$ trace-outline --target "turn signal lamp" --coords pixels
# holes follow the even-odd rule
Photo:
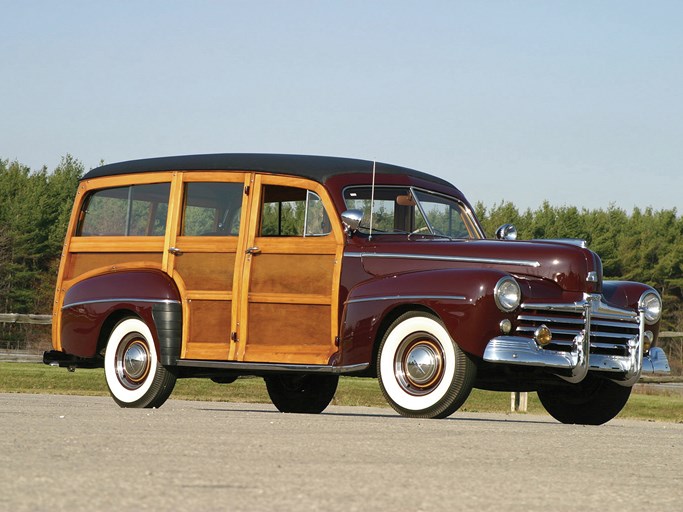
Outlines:
[[[544,324],[540,325],[534,333],[534,341],[540,346],[545,346],[549,344],[552,340],[552,333],[550,329]]]
[[[653,333],[650,331],[645,331],[644,336],[643,350],[645,354],[647,354],[651,348],[654,337]]]

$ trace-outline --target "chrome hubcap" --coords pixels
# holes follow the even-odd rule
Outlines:
[[[439,342],[431,336],[425,333],[416,333],[404,339],[396,353],[394,364],[396,379],[403,390],[412,395],[424,395],[430,393],[441,381],[444,371],[444,360],[441,346]]]
[[[129,389],[135,389],[141,386],[149,374],[151,361],[150,357],[149,348],[145,340],[138,335],[132,335],[128,341],[123,340],[117,352],[116,363],[116,371],[118,378],[122,385]]]
[[[406,359],[407,361],[406,369],[408,378],[413,382],[419,385],[424,385],[432,380],[438,369],[438,353],[437,355],[431,346],[421,344],[413,348],[409,353]]]

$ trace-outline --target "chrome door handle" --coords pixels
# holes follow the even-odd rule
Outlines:
[[[182,255],[183,254],[182,250],[176,247],[170,247],[168,250],[168,252],[176,256]]]
[[[251,247],[250,247],[246,250],[246,254],[250,254],[255,255],[260,253],[261,251],[259,247],[255,246]]]

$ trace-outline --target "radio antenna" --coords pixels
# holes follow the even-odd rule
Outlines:
[[[373,160],[372,180],[371,193],[370,216],[370,222],[369,235],[368,240],[372,240],[373,215],[374,205],[375,180],[376,168],[376,160]]]

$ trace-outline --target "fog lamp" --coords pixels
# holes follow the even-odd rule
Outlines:
[[[512,329],[512,324],[510,320],[508,319],[502,319],[499,325],[500,329],[501,332],[506,335],[510,333]]]
[[[540,346],[545,346],[549,344],[552,340],[552,333],[550,329],[544,324],[543,324],[537,328],[534,333],[534,341]]]

